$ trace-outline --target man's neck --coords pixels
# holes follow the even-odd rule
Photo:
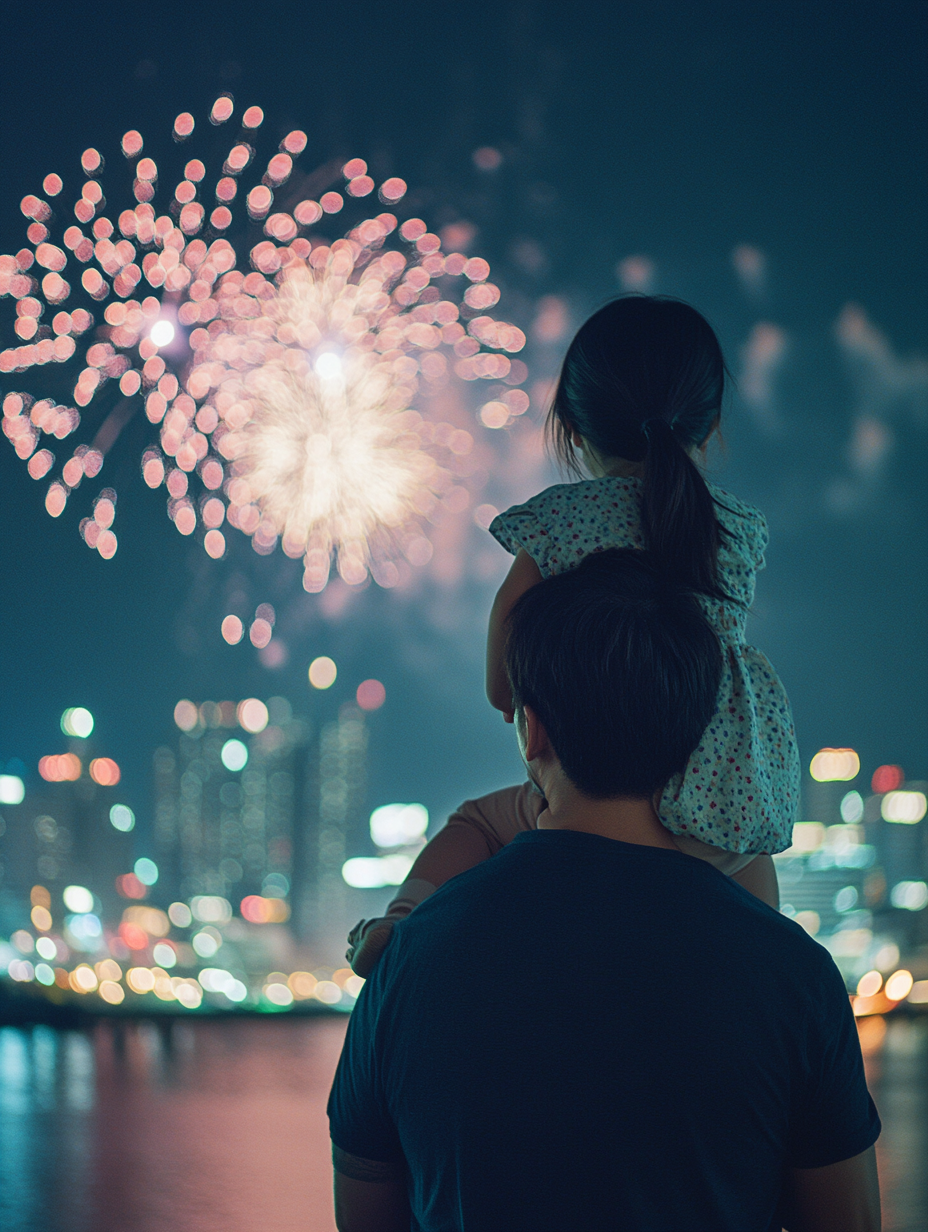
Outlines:
[[[615,840],[639,845],[678,850],[668,831],[661,823],[650,798],[625,798],[593,799],[582,794],[561,773],[551,777],[543,786],[548,807],[538,818],[537,825],[539,829],[562,829],[594,834]]]

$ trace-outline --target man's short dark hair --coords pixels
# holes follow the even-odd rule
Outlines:
[[[649,798],[687,764],[716,708],[722,664],[720,643],[693,593],[668,581],[648,551],[611,549],[587,557],[576,569],[545,579],[521,596],[509,616],[506,663],[516,708],[529,705],[540,719],[567,776],[580,791],[591,798]]]

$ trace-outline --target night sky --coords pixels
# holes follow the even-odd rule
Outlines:
[[[203,120],[217,92],[231,90],[239,107],[260,104],[274,133],[298,126],[310,135],[303,168],[355,156],[408,181],[423,215],[440,225],[466,219],[478,229],[472,250],[487,258],[503,291],[500,312],[527,331],[530,381],[551,377],[568,338],[546,343],[538,314],[556,295],[572,328],[621,286],[616,264],[637,255],[654,263],[654,289],[690,300],[716,325],[739,388],[725,408],[725,452],[715,459],[717,481],[766,511],[772,539],[749,634],[778,667],[792,698],[804,761],[822,744],[857,747],[867,775],[882,761],[901,762],[910,778],[926,778],[928,362],[926,358],[926,5],[920,2],[857,3],[508,3],[488,5],[64,6],[3,12],[1,251],[14,253],[26,240],[18,202],[52,170],[77,183],[81,150],[95,145],[118,170],[121,133],[138,127],[157,158],[179,110]],[[138,843],[146,844],[151,750],[177,737],[171,718],[175,701],[283,694],[311,718],[332,714],[367,675],[384,680],[389,700],[371,719],[370,804],[421,799],[437,817],[460,799],[511,781],[519,773],[511,733],[483,699],[482,658],[486,612],[508,558],[473,528],[458,581],[425,576],[411,595],[369,590],[324,601],[301,591],[299,562],[255,555],[241,535],[218,564],[165,517],[164,491],[149,492],[138,475],[147,422],[130,423],[93,484],[54,522],[43,509],[44,489],[0,439],[0,523],[3,557],[0,762],[21,758],[33,782],[39,756],[66,748],[57,723],[65,706],[86,705],[97,718],[97,748],[123,765],[123,796],[139,813]],[[238,602],[247,616],[263,600],[275,604],[288,663],[270,671],[250,645],[224,646],[218,623]],[[555,476],[517,462],[529,429],[500,444],[485,498],[500,506],[526,498]],[[107,563],[83,544],[76,525],[102,482],[118,489],[118,555]],[[766,386],[743,352],[750,338],[776,338],[783,357]],[[310,694],[305,667],[316,654],[332,654],[341,674],[330,694]],[[731,256],[739,244],[764,254],[766,276],[739,281]],[[503,155],[497,171],[480,171],[471,155],[486,146]],[[8,300],[0,308],[5,347],[13,342]],[[29,386],[16,376],[0,378],[0,392]]]

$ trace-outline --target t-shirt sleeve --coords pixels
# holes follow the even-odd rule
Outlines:
[[[793,1102],[788,1164],[796,1168],[814,1168],[827,1166],[858,1155],[873,1145],[880,1133],[881,1123],[867,1087],[855,1020],[843,981],[829,956],[823,964],[818,1011],[810,1014],[807,1041],[807,1072]]]
[[[447,827],[467,826],[479,832],[486,843],[489,856],[493,856],[521,832],[535,829],[538,816],[546,806],[544,799],[531,783],[527,782],[520,785],[503,789],[473,800],[464,801],[449,818]]]
[[[390,950],[395,947],[396,937],[392,938],[373,974],[362,989],[351,1015],[329,1098],[327,1110],[336,1160],[340,1151],[359,1159],[399,1164],[403,1157],[398,1135],[387,1105],[381,1079],[382,1070],[377,1027],[390,968]]]

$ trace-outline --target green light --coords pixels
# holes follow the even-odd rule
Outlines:
[[[136,861],[134,867],[134,871],[135,875],[141,883],[147,886],[152,886],[158,881],[159,871],[155,862],[147,858],[142,857]]]

